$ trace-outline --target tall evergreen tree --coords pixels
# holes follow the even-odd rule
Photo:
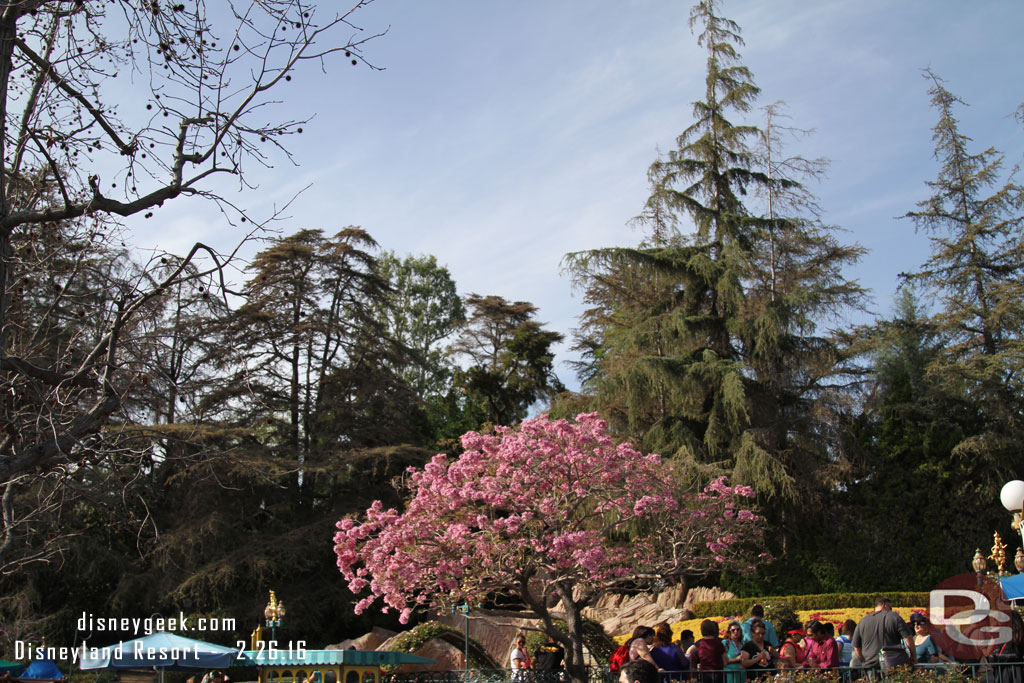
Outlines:
[[[984,530],[999,528],[1004,513],[990,505],[997,492],[982,461],[954,456],[956,445],[979,427],[983,418],[980,408],[962,395],[952,394],[928,370],[944,352],[945,339],[912,291],[904,286],[898,294],[894,315],[873,325],[866,333],[872,372],[860,413],[852,430],[857,455],[846,482],[829,495],[832,528],[845,543],[814,558],[815,570],[831,577],[830,590],[928,590],[950,575],[962,572],[968,550],[984,539]],[[942,518],[941,530],[934,522]]]
[[[570,256],[570,266],[585,284],[602,274],[631,268],[649,283],[636,311],[625,311],[614,297],[597,314],[625,315],[609,329],[607,364],[613,367],[620,356],[625,362],[620,371],[628,405],[643,404],[642,396],[657,395],[653,410],[628,409],[631,428],[645,433],[644,446],[676,452],[683,448],[691,458],[724,461],[748,421],[748,405],[742,376],[740,340],[728,324],[742,311],[745,298],[743,279],[753,261],[751,230],[765,221],[751,215],[740,198],[750,187],[770,182],[766,175],[757,171],[752,144],[757,128],[732,122],[733,115],[748,112],[758,92],[748,69],[740,64],[736,47],[742,43],[737,24],[717,14],[717,1],[698,2],[690,14],[691,27],[701,26],[698,41],[708,52],[704,99],[693,104],[695,120],[677,139],[677,147],[652,165],[648,173],[652,193],[638,222],[649,229],[650,240],[639,249],[609,249]],[[687,238],[678,228],[682,220],[691,220],[696,232]]]
[[[822,423],[832,391],[829,384],[842,369],[842,353],[831,339],[817,333],[818,326],[845,306],[858,304],[864,290],[843,277],[841,268],[857,260],[862,249],[839,244],[830,230],[812,212],[797,213],[807,202],[783,201],[802,191],[798,172],[807,165],[781,164],[759,147],[764,131],[737,120],[749,113],[759,92],[748,69],[739,62],[740,28],[719,14],[717,0],[700,1],[691,12],[691,25],[701,29],[698,40],[708,53],[704,99],[693,104],[695,121],[677,138],[677,146],[650,167],[651,196],[637,222],[648,230],[647,240],[638,248],[612,248],[568,255],[568,266],[593,307],[583,316],[584,343],[594,358],[589,385],[595,409],[608,412],[613,424],[649,449],[691,460],[699,478],[725,471],[754,486],[773,522],[785,524],[788,508],[811,505],[836,455],[825,439],[830,429]],[[797,537],[796,529],[786,529],[781,538]]]
[[[210,397],[248,424],[255,420],[265,423],[279,454],[292,459],[300,471],[316,440],[312,428],[313,417],[320,405],[326,381],[338,368],[360,364],[359,355],[370,349],[365,338],[382,339],[380,323],[373,310],[385,297],[386,283],[378,276],[372,251],[377,244],[364,230],[349,227],[328,238],[319,230],[304,230],[276,241],[257,255],[250,267],[253,275],[243,288],[248,300],[229,319],[228,339],[233,340],[223,361],[238,368],[236,378],[226,385],[221,395]]]
[[[906,275],[911,282],[922,287],[940,303],[932,322],[944,340],[944,348],[928,369],[947,391],[966,397],[983,408],[986,423],[980,432],[966,435],[957,450],[963,455],[988,460],[996,478],[1008,475],[1014,466],[1020,464],[1019,443],[1024,434],[1024,299],[1024,187],[1001,179],[1002,155],[992,147],[975,153],[969,150],[971,139],[961,132],[954,108],[962,102],[945,88],[942,79],[928,69],[924,75],[930,82],[931,102],[939,117],[934,129],[935,157],[941,165],[936,180],[927,183],[934,193],[918,204],[918,210],[907,213],[918,229],[928,233],[933,252],[920,270]]]

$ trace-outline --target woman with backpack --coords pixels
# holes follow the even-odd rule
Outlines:
[[[643,659],[658,668],[659,672],[663,670],[658,665],[651,655],[650,649],[654,642],[655,638],[655,632],[653,628],[646,626],[637,626],[629,643],[629,661],[634,661],[637,659]]]
[[[628,641],[617,649],[611,656],[609,662],[611,672],[619,671],[624,664],[639,659],[643,659],[662,671],[650,653],[650,647],[654,641],[655,633],[652,628],[640,625],[635,628],[633,634]]]

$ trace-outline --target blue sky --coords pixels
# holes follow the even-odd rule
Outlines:
[[[286,118],[314,117],[290,147],[299,166],[277,158],[273,169],[251,174],[260,191],[230,197],[253,212],[267,214],[308,186],[288,207],[281,231],[361,225],[388,251],[433,255],[449,267],[462,293],[494,294],[537,304],[542,322],[568,336],[583,305],[559,266],[566,252],[638,242],[641,236],[625,224],[640,211],[647,196],[646,168],[691,122],[691,103],[703,95],[704,57],[688,27],[689,2],[662,0],[505,0],[379,0],[358,15],[368,32],[388,28],[388,34],[366,46],[365,56],[384,71],[329,61],[325,73],[308,68],[280,91],[276,113]],[[969,106],[960,111],[962,128],[980,149],[993,146],[1005,153],[1009,168],[1024,158],[1024,127],[1010,117],[1024,99],[1024,3],[1014,0],[726,0],[722,11],[741,25],[746,43],[741,56],[763,91],[759,105],[786,100],[793,125],[817,131],[800,144],[799,152],[833,160],[828,178],[816,187],[828,223],[844,228],[843,241],[860,243],[871,252],[848,274],[873,291],[875,312],[888,314],[899,272],[917,267],[928,254],[927,240],[899,217],[929,194],[924,182],[936,176],[930,131],[934,121],[921,69],[930,65]],[[206,202],[179,200],[159,213],[160,222],[129,223],[136,245],[182,252],[198,239],[229,249],[241,236]],[[573,383],[568,368],[557,368],[564,381]]]

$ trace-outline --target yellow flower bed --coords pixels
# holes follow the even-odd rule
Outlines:
[[[868,614],[872,612],[874,608],[850,608],[834,610],[808,610],[796,611],[802,624],[812,619],[824,622],[830,622],[836,625],[836,636],[840,633],[841,626],[848,618],[858,622]],[[704,618],[682,621],[671,624],[673,639],[678,639],[683,630],[691,630],[697,640],[701,638],[700,627]],[[725,637],[727,624],[734,619],[742,622],[750,618],[749,614],[740,616],[723,616],[707,617],[719,624],[720,636]],[[927,609],[918,607],[893,607],[893,611],[899,613],[905,620],[909,620],[912,613],[917,612],[927,614]],[[616,643],[624,643],[630,634],[622,634],[615,637]]]

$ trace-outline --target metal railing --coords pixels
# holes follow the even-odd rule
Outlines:
[[[518,670],[505,669],[472,669],[464,670],[430,671],[388,674],[382,677],[382,683],[569,683],[568,675],[563,671]],[[587,683],[607,683],[609,674],[607,667],[587,667]]]
[[[661,673],[663,682],[687,680],[696,683],[733,683],[737,680],[781,680],[798,675],[802,678],[817,673],[848,683],[859,680],[872,681],[886,678],[892,673],[878,667],[848,668],[849,667],[832,668],[764,669],[723,670],[692,670]],[[384,674],[381,683],[568,683],[569,679],[565,671],[550,671],[495,669],[469,669]],[[1024,683],[1024,661],[1018,662],[967,662],[952,664],[920,664],[915,669],[934,673],[939,678],[953,674],[958,679],[970,679],[987,683]],[[610,672],[607,667],[587,667],[587,683],[617,683],[619,674]]]

